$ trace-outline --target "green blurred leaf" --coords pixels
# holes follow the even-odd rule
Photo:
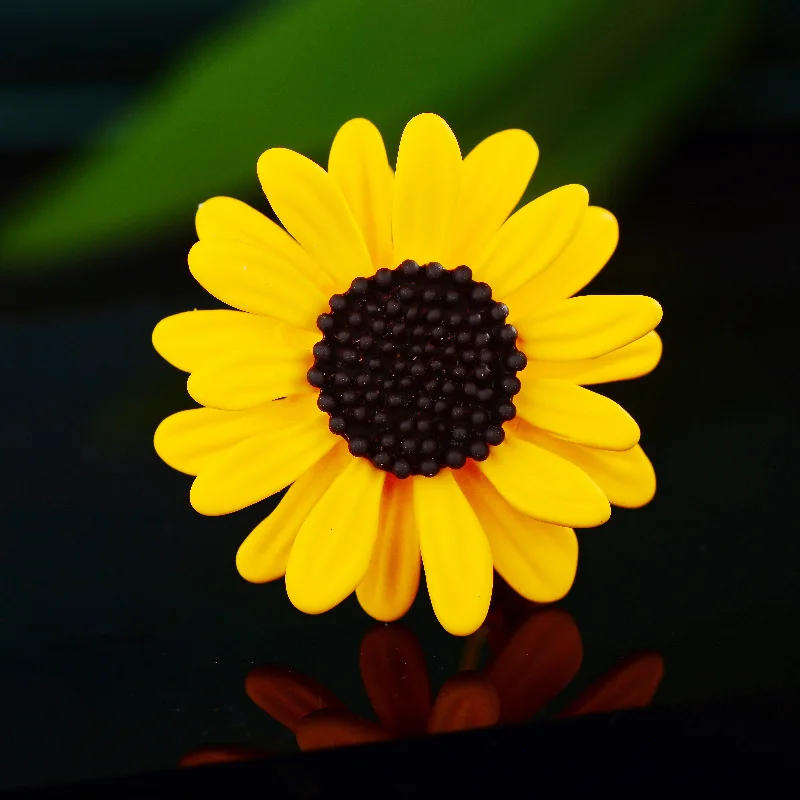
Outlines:
[[[6,272],[54,269],[99,249],[125,244],[191,222],[197,203],[215,194],[248,195],[255,185],[255,161],[270,146],[288,146],[324,162],[327,149],[338,126],[353,116],[367,116],[380,127],[394,149],[405,121],[422,110],[437,111],[450,121],[466,150],[487,134],[507,125],[531,130],[543,152],[535,183],[537,192],[565,182],[584,182],[601,200],[631,170],[684,102],[708,85],[722,59],[744,29],[752,3],[742,0],[531,0],[300,0],[255,12],[192,51],[164,82],[98,139],[97,147],[17,203],[0,230],[0,255]]]

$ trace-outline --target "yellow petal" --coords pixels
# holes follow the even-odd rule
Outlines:
[[[570,461],[582,469],[602,490],[613,505],[635,509],[649,503],[656,491],[656,478],[653,466],[639,445],[622,452],[602,450],[560,440],[521,422],[517,431],[521,437]]]
[[[564,597],[572,586],[577,569],[578,551],[577,537],[571,528],[558,526],[537,520],[518,511],[505,501],[489,481],[474,466],[455,471],[456,478],[476,513],[490,545],[495,568],[516,592],[534,602],[553,602]]]
[[[262,583],[282,577],[285,573],[291,549],[300,528],[313,508],[351,458],[345,446],[341,444],[336,446],[316,464],[300,476],[292,485],[275,510],[252,531],[239,548],[236,557],[237,568],[242,577],[253,583]]]
[[[640,435],[639,427],[635,421],[621,406],[610,399],[572,383],[563,380],[530,378],[525,370],[523,374],[522,389],[513,400],[519,416],[533,425],[567,440],[610,450],[628,450],[638,442]]]
[[[550,266],[523,285],[504,300],[509,307],[523,314],[530,309],[568,298],[582,289],[601,271],[615,250],[619,236],[619,227],[616,219],[609,211],[591,205],[586,211],[574,236],[561,253]]]
[[[337,605],[353,592],[363,578],[369,566],[377,534],[382,490],[386,473],[373,467],[367,459],[352,457],[347,465],[310,512],[300,528],[289,558],[286,571],[286,588],[290,600],[301,611],[311,614],[322,613]]]
[[[261,213],[241,201],[227,197],[215,197],[200,204],[196,216],[196,228],[199,239],[216,238],[228,239],[253,245],[261,248],[273,258],[290,263],[308,279],[319,285],[328,283],[329,279],[312,258],[285,230]]]
[[[434,478],[414,479],[414,511],[419,533],[421,550],[427,585],[434,612],[445,630],[454,635],[465,636],[477,630],[486,618],[492,593],[493,569],[490,547],[476,515],[467,499],[459,488],[450,470],[444,470]]]
[[[327,308],[327,297],[320,291],[319,284],[313,283],[291,263],[257,245],[215,238],[198,241],[189,252],[189,267],[195,278],[213,295],[234,308],[274,318],[309,331],[314,331],[316,317]]]
[[[383,622],[390,622],[398,619],[407,612],[414,600],[418,589],[420,573],[420,554],[419,539],[413,511],[413,482],[409,480],[400,480],[389,474],[384,485],[378,536],[368,571],[355,592],[363,609],[372,617]]]
[[[539,151],[534,139],[525,131],[512,129],[497,133],[480,142],[466,157],[463,162],[461,191],[455,215],[449,263],[455,266],[463,264],[471,265],[476,263],[490,240],[519,202],[531,178],[538,159]]]
[[[306,374],[314,362],[310,352],[302,355],[289,351],[271,351],[235,350],[217,356],[192,373],[187,383],[188,392],[193,399],[205,406],[227,410],[239,410],[249,408],[280,398],[308,392],[318,393],[307,381]]]
[[[663,348],[661,339],[657,332],[652,331],[643,337],[610,353],[594,358],[569,361],[529,361],[524,373],[524,377],[553,378],[570,381],[582,385],[590,385],[630,379],[646,375],[656,367],[660,360]]]
[[[258,160],[257,170],[262,187],[277,216],[289,232],[329,275],[341,291],[347,290],[352,279],[358,276],[370,276],[374,272],[363,236],[345,198],[332,178],[319,165],[299,154],[283,148],[275,148],[265,151]]]
[[[208,467],[219,454],[248,438],[263,434],[275,426],[293,425],[308,415],[309,411],[305,406],[298,406],[294,399],[267,404],[263,407],[234,412],[205,408],[193,409],[179,412],[168,417],[158,426],[154,436],[154,445],[157,453],[166,463],[175,469],[195,476]]]
[[[575,233],[586,211],[588,203],[588,192],[584,187],[577,185],[567,185],[554,190],[525,205],[508,220],[491,240],[474,266],[476,276],[492,286],[495,298],[505,298],[549,266],[564,249]]]
[[[389,165],[382,137],[377,128],[368,119],[352,119],[341,127],[333,141],[329,157],[328,172],[344,196],[361,231],[375,268],[395,268],[392,240],[392,210],[394,174]]]
[[[525,354],[532,359],[560,361],[564,360],[594,358],[611,352],[641,338],[655,328],[662,318],[662,309],[658,302],[646,296],[580,296],[549,305],[521,318],[515,316],[512,321],[518,328]]]
[[[422,264],[434,261],[442,263],[447,267],[458,266],[447,263],[453,223],[460,190],[462,162],[458,142],[446,122],[436,115],[427,113],[413,117],[406,126],[401,139],[397,160],[393,217],[394,260],[397,265],[405,259],[412,259]]]
[[[610,517],[609,502],[599,487],[577,466],[536,445],[524,440],[517,434],[515,425],[506,425],[506,440],[493,450],[488,459],[477,466],[509,503],[521,512],[540,520],[568,527],[592,527],[603,523]]]
[[[268,352],[277,347],[283,349],[290,347],[300,355],[304,350],[308,352],[320,338],[320,334],[287,325],[272,318],[223,309],[181,312],[161,320],[155,327],[152,337],[155,349],[164,359],[179,369],[189,372],[196,370],[207,361],[234,350],[250,350]]]
[[[221,453],[198,475],[191,488],[190,499],[192,505],[199,513],[211,516],[226,514],[244,508],[268,497],[287,486],[318,461],[340,440],[328,431],[324,415],[316,407],[313,396],[273,401],[277,404],[293,402],[298,407],[297,421],[289,425],[278,414],[267,432],[247,439]]]

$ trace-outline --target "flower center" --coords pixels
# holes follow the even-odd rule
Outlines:
[[[369,458],[375,466],[403,478],[416,473],[432,478],[442,467],[461,468],[469,457],[480,462],[490,455],[489,445],[499,445],[504,439],[502,423],[515,417],[516,410],[511,398],[521,389],[515,374],[526,365],[526,356],[516,348],[517,329],[505,323],[508,307],[491,299],[491,288],[485,283],[475,282],[467,265],[448,271],[435,262],[423,266],[409,259],[393,270],[380,269],[371,278],[356,278],[347,292],[330,297],[331,312],[320,315],[317,324],[324,337],[314,347],[315,364],[308,372],[308,382],[320,390],[317,406],[330,415],[329,430],[346,438],[352,455]]]

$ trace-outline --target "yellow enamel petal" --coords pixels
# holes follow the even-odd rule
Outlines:
[[[286,569],[286,588],[290,601],[301,611],[311,614],[322,613],[337,605],[354,591],[363,578],[369,566],[378,530],[382,490],[386,473],[373,467],[367,459],[352,458],[311,511],[298,532]]]
[[[427,585],[434,612],[445,630],[454,635],[465,636],[477,630],[486,618],[492,593],[493,577],[492,555],[488,542],[475,513],[456,482],[450,470],[444,470],[434,478],[414,479],[414,511],[419,533],[421,550]]]
[[[239,548],[236,557],[237,568],[242,577],[253,583],[263,583],[282,577],[285,573],[291,549],[300,528],[313,508],[351,458],[344,443],[336,446],[316,464],[300,476],[292,485],[275,510],[252,531]]]
[[[577,569],[578,553],[577,537],[571,528],[558,526],[537,520],[518,511],[508,504],[477,468],[469,467],[455,471],[455,476],[476,513],[490,545],[495,568],[514,590],[524,597],[535,602],[554,602],[564,597],[572,586]]]
[[[555,303],[521,318],[509,316],[509,320],[518,328],[528,358],[543,360],[565,360],[593,358],[609,353],[639,339],[656,327],[662,318],[662,308],[656,300],[645,296],[609,296],[581,296]]]
[[[327,308],[327,297],[320,289],[319,283],[313,283],[291,263],[257,245],[214,238],[200,240],[191,248],[188,259],[190,270],[198,282],[213,295],[234,308],[274,318],[310,331],[314,331],[316,317]]]
[[[449,261],[450,265],[475,264],[491,239],[514,209],[521,198],[530,180],[538,160],[539,150],[533,138],[525,131],[513,129],[497,133],[480,142],[464,159],[462,171],[462,185],[454,221]]]
[[[223,196],[212,198],[199,205],[195,220],[198,239],[219,238],[247,243],[261,248],[272,257],[291,264],[309,279],[318,284],[329,283],[328,277],[319,267],[314,260],[289,234],[273,221],[247,204],[235,199]]]
[[[196,478],[190,491],[190,503],[199,513],[211,516],[226,514],[244,508],[268,497],[287,486],[318,461],[338,442],[337,437],[329,432],[325,423],[325,416],[317,409],[313,395],[295,399],[274,401],[278,403],[295,402],[303,414],[298,413],[299,420],[289,425],[278,415],[267,432],[247,439],[219,454]]]
[[[588,447],[558,439],[521,422],[518,432],[521,437],[570,461],[582,469],[602,490],[613,505],[629,508],[638,508],[651,502],[656,490],[656,475],[653,467],[639,444],[627,451],[617,452]]]
[[[656,367],[660,360],[663,348],[661,339],[657,332],[652,331],[643,337],[610,353],[595,358],[570,361],[529,361],[524,373],[524,377],[551,378],[570,381],[582,385],[590,385],[632,379],[648,374]]]
[[[168,465],[178,470],[195,476],[208,467],[219,454],[248,438],[262,434],[274,426],[292,425],[308,416],[309,409],[291,399],[248,410],[234,412],[203,408],[182,411],[165,418],[158,427],[154,436],[154,445],[157,453]]]
[[[487,460],[478,464],[479,468],[506,500],[519,511],[540,520],[567,527],[592,527],[606,522],[610,515],[609,503],[603,492],[579,467],[545,449],[522,439],[517,433],[514,425],[506,425],[506,438],[504,443],[493,449]]]
[[[422,264],[433,261],[442,263],[447,267],[458,266],[447,262],[452,229],[459,196],[462,164],[458,142],[446,122],[436,115],[427,113],[413,117],[406,126],[401,139],[397,160],[393,214],[394,263],[398,264],[406,259],[412,259]]]
[[[413,482],[388,475],[384,485],[378,534],[369,568],[355,593],[363,609],[372,617],[383,622],[390,622],[398,619],[408,611],[417,593],[420,575],[420,553],[419,538],[413,512]]]
[[[161,320],[155,327],[152,337],[154,347],[159,354],[172,365],[187,372],[192,372],[209,360],[237,349],[269,352],[276,347],[284,349],[291,346],[298,355],[306,351],[310,352],[313,346],[320,338],[320,334],[289,326],[274,319],[225,309],[181,312]]]
[[[628,450],[639,441],[640,429],[636,422],[621,406],[610,399],[570,382],[560,380],[529,378],[526,370],[522,375],[522,389],[513,400],[520,417],[535,426],[565,439],[594,447],[616,450]]]
[[[474,266],[476,277],[492,286],[495,298],[505,299],[509,295],[548,267],[569,243],[579,226],[588,206],[588,192],[584,187],[577,185],[567,185],[554,190],[529,203],[511,216],[491,240]]]
[[[375,268],[394,268],[392,237],[392,210],[394,174],[389,165],[383,140],[377,128],[368,119],[352,119],[341,127],[333,141],[329,157],[328,172],[343,194],[362,233]]]
[[[344,196],[330,175],[313,161],[293,151],[281,148],[266,150],[259,159],[257,169],[262,187],[277,216],[289,232],[316,261],[334,281],[340,291],[345,291],[354,277],[371,275],[374,271],[363,236]]]
[[[524,314],[526,310],[568,298],[582,289],[601,271],[613,253],[618,243],[619,229],[616,218],[609,211],[591,205],[586,211],[573,238],[550,266],[504,299],[510,307]]]
[[[234,350],[214,358],[192,373],[187,382],[187,391],[193,399],[204,406],[226,410],[240,410],[250,408],[280,398],[308,392],[319,393],[307,382],[306,375],[313,363],[313,356],[309,353],[301,356],[291,352],[255,352],[251,350]]]

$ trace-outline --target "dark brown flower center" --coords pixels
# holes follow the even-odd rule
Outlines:
[[[369,458],[375,466],[403,478],[416,474],[432,477],[442,467],[461,468],[469,457],[480,462],[504,439],[503,423],[517,414],[512,398],[521,388],[515,373],[526,365],[526,356],[516,348],[517,330],[506,322],[508,307],[491,299],[491,288],[485,283],[475,282],[467,265],[449,271],[436,262],[422,266],[407,260],[394,270],[380,269],[371,278],[356,278],[347,292],[330,297],[331,312],[319,316],[317,324],[324,337],[313,348],[315,363],[308,373],[309,384],[320,389],[318,407],[330,415],[329,429],[347,439],[352,455]]]

